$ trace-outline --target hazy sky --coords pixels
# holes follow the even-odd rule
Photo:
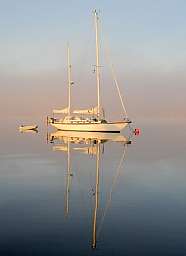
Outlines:
[[[111,57],[116,69],[122,92],[125,96],[128,110],[130,116],[148,117],[155,116],[176,117],[185,116],[186,80],[185,70],[186,66],[186,1],[180,0],[165,0],[95,1],[31,0],[0,0],[0,81],[1,87],[0,102],[1,116],[30,115],[45,115],[54,107],[62,107],[66,105],[66,43],[70,42],[72,54],[73,76],[75,83],[73,90],[73,104],[83,107],[94,104],[96,97],[95,76],[92,72],[95,63],[94,50],[94,34],[92,10],[96,8],[100,10],[101,24],[101,32],[102,54],[104,50],[104,44],[109,42]],[[111,82],[111,77],[103,53],[101,61],[102,67],[102,99],[107,109],[113,113],[122,113],[116,92]]]

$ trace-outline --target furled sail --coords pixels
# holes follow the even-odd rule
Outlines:
[[[75,110],[72,112],[75,114],[92,114],[90,115],[94,114],[92,115],[97,114],[98,109],[97,106],[89,109],[85,109]]]
[[[68,112],[68,106],[67,108],[61,109],[54,109],[53,112],[55,114],[67,114]]]

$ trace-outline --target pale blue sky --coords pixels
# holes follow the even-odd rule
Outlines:
[[[186,1],[178,0],[154,0],[112,1],[85,1],[35,0],[31,1],[27,0],[7,0],[5,1],[0,1],[0,25],[1,37],[0,35],[1,56],[0,60],[1,66],[6,64],[8,68],[15,65],[24,69],[28,67],[29,69],[36,68],[45,63],[45,65],[51,64],[56,66],[59,60],[53,56],[58,50],[62,52],[67,40],[71,40],[72,48],[77,46],[81,48],[82,42],[87,40],[93,31],[92,27],[91,12],[95,7],[101,11],[103,30],[108,36],[112,48],[116,48],[122,58],[132,58],[134,54],[144,55],[145,58],[140,64],[145,65],[145,59],[148,63],[148,58],[152,58],[159,64],[164,64],[166,57],[168,62],[170,58],[175,58],[175,64],[183,61],[183,56],[186,57],[186,14]],[[38,54],[40,52],[44,55],[43,62]],[[37,56],[39,59],[38,63],[34,63]],[[44,51],[48,52],[48,58]],[[127,56],[123,54],[128,51]],[[122,59],[118,57],[120,62]]]
[[[178,79],[178,87],[183,88],[185,84],[186,52],[186,1],[182,0],[164,0],[96,1],[79,0],[75,1],[50,0],[0,0],[0,69],[1,80],[7,88],[11,88],[12,82],[18,91],[21,90],[25,93],[24,89],[27,79],[29,79],[30,88],[34,89],[39,82],[35,85],[38,73],[41,89],[47,84],[41,80],[51,73],[51,80],[56,77],[55,84],[52,85],[56,90],[60,90],[60,85],[65,81],[66,45],[68,40],[71,44],[74,68],[74,74],[78,81],[82,79],[82,83],[85,82],[82,77],[87,76],[87,71],[94,63],[94,38],[92,10],[96,7],[100,12],[102,29],[103,33],[108,39],[111,50],[112,57],[117,69],[120,80],[126,81],[126,88],[123,84],[121,87],[127,89],[131,96],[132,90],[144,91],[144,84],[153,87],[155,82],[160,89],[163,87],[172,88],[175,86],[171,82],[177,75]],[[176,91],[176,86],[172,93],[172,98]],[[46,86],[50,87],[50,81]],[[17,81],[15,77],[20,77]],[[87,69],[84,67],[87,63]],[[63,76],[62,80],[59,75]]]

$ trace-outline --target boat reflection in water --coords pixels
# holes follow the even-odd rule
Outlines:
[[[37,128],[35,129],[31,129],[25,130],[27,129],[23,130],[25,129],[19,129],[20,134],[21,133],[25,133],[34,134],[38,133],[38,129]]]
[[[103,213],[102,218],[100,223],[102,224],[106,214],[111,202],[113,189],[119,176],[120,172],[125,156],[126,150],[126,146],[132,143],[130,139],[120,134],[104,133],[87,132],[83,132],[79,133],[80,132],[62,131],[58,131],[53,133],[48,134],[47,139],[48,137],[48,142],[53,143],[53,151],[63,151],[67,152],[67,170],[66,179],[65,202],[65,216],[68,216],[69,210],[69,195],[70,189],[71,179],[73,175],[71,165],[71,154],[72,150],[78,152],[89,155],[92,155],[96,157],[96,171],[95,190],[93,194],[95,197],[93,213],[92,236],[92,240],[91,245],[94,250],[96,247],[97,237],[100,231],[101,226],[97,229],[97,217],[99,205],[100,177],[100,160],[101,156],[104,152],[103,148],[105,143],[109,141],[114,142],[121,142],[124,146],[123,153],[115,173],[110,190],[109,196],[106,205],[105,209]]]

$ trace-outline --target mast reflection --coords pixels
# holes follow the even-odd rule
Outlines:
[[[124,160],[126,150],[126,146],[132,143],[130,139],[120,134],[87,132],[80,132],[63,131],[59,131],[48,134],[47,139],[48,137],[48,141],[54,145],[52,147],[53,151],[60,151],[67,152],[67,169],[66,178],[65,201],[65,216],[68,217],[69,211],[70,189],[72,175],[71,160],[71,151],[78,152],[83,154],[92,155],[96,155],[96,168],[95,189],[94,196],[95,196],[93,212],[92,227],[92,234],[91,247],[95,250],[97,242],[97,237],[101,230],[101,225],[98,230],[98,234],[97,233],[97,218],[99,206],[100,177],[100,162],[101,154],[104,154],[104,150],[101,150],[101,146],[104,149],[104,144],[109,141],[112,142],[121,142],[124,146],[124,150],[114,177],[109,195],[108,201],[106,205],[105,210],[101,219],[101,224],[102,226],[107,211],[111,202],[113,189],[120,172],[121,167]]]

